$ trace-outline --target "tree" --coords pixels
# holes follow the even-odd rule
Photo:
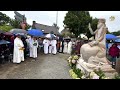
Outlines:
[[[118,36],[120,35],[120,30],[113,32],[110,33],[115,35]]]
[[[4,25],[10,22],[10,17],[8,17],[5,13],[4,15],[1,11],[0,14],[0,26]]]
[[[74,32],[72,33],[75,34],[76,39],[81,33],[86,33],[88,30],[88,24],[92,21],[92,17],[90,17],[90,15],[88,11],[68,11],[68,13],[67,13],[63,22],[64,23],[66,28],[69,28],[70,32]]]
[[[52,27],[53,26],[57,28],[58,31],[59,29],[59,28],[56,23],[53,23]]]
[[[75,35],[69,32],[63,32],[62,35],[64,37],[69,37],[74,38],[75,36]]]
[[[10,21],[10,25],[14,28],[20,28],[20,22],[14,19],[11,19]]]
[[[111,34],[110,30],[109,32],[108,30],[106,34]]]
[[[33,27],[31,25],[27,24],[26,29],[27,30],[31,27]]]
[[[6,31],[6,32],[11,30],[12,28],[13,30],[13,27],[9,25],[2,25],[1,27],[0,25],[0,30]]]

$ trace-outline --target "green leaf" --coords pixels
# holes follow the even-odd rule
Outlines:
[[[64,23],[66,27],[68,27],[70,32],[74,32],[72,33],[76,35],[74,36],[77,37],[82,33],[86,33],[87,29],[88,31],[88,25],[90,21],[91,23],[92,17],[91,19],[90,15],[88,11],[68,11],[68,13],[67,13],[63,22]]]

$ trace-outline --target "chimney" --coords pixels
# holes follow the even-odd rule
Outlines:
[[[35,25],[36,23],[36,21],[33,21],[32,28],[32,29],[36,29]]]

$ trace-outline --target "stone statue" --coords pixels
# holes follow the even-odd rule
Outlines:
[[[95,34],[95,41],[89,44],[92,46],[97,45],[95,44],[99,45],[100,45],[100,47],[105,49],[106,36],[107,28],[105,24],[105,19],[99,19],[97,27],[97,30],[96,31],[91,33],[91,34]],[[93,31],[90,25],[89,23],[89,30],[92,31]],[[99,43],[100,44],[98,44],[98,43]]]
[[[95,40],[93,40],[93,41],[86,44],[83,44],[81,47],[80,51],[81,57],[78,61],[77,68],[79,68],[83,70],[83,72],[86,72],[87,70],[87,73],[93,71],[95,69],[101,68],[104,71],[109,71],[113,70],[114,71],[111,66],[109,60],[107,60],[106,55],[106,33],[108,29],[106,26],[105,21],[105,19],[99,19],[97,27],[97,29],[94,33],[90,25],[89,23],[89,29],[91,33],[91,34],[95,34]]]
[[[106,36],[107,28],[105,24],[105,19],[99,19],[97,27],[97,30],[94,32],[95,36],[95,40],[92,40],[94,41],[87,43],[89,44],[84,44],[81,48],[80,52],[83,56],[83,59],[88,62],[88,59],[92,56],[96,56],[100,58],[106,57],[106,47],[105,49],[106,45],[105,44],[106,40]],[[89,24],[89,29],[92,30],[90,25]],[[84,54],[86,52],[87,56]],[[87,50],[87,52],[85,51]]]

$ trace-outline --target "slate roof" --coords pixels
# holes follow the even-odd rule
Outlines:
[[[52,30],[54,33],[55,34],[60,34],[57,29],[56,27],[52,26],[45,25],[37,23],[35,25],[36,29],[39,29],[44,30],[43,33],[47,34],[51,32]]]

